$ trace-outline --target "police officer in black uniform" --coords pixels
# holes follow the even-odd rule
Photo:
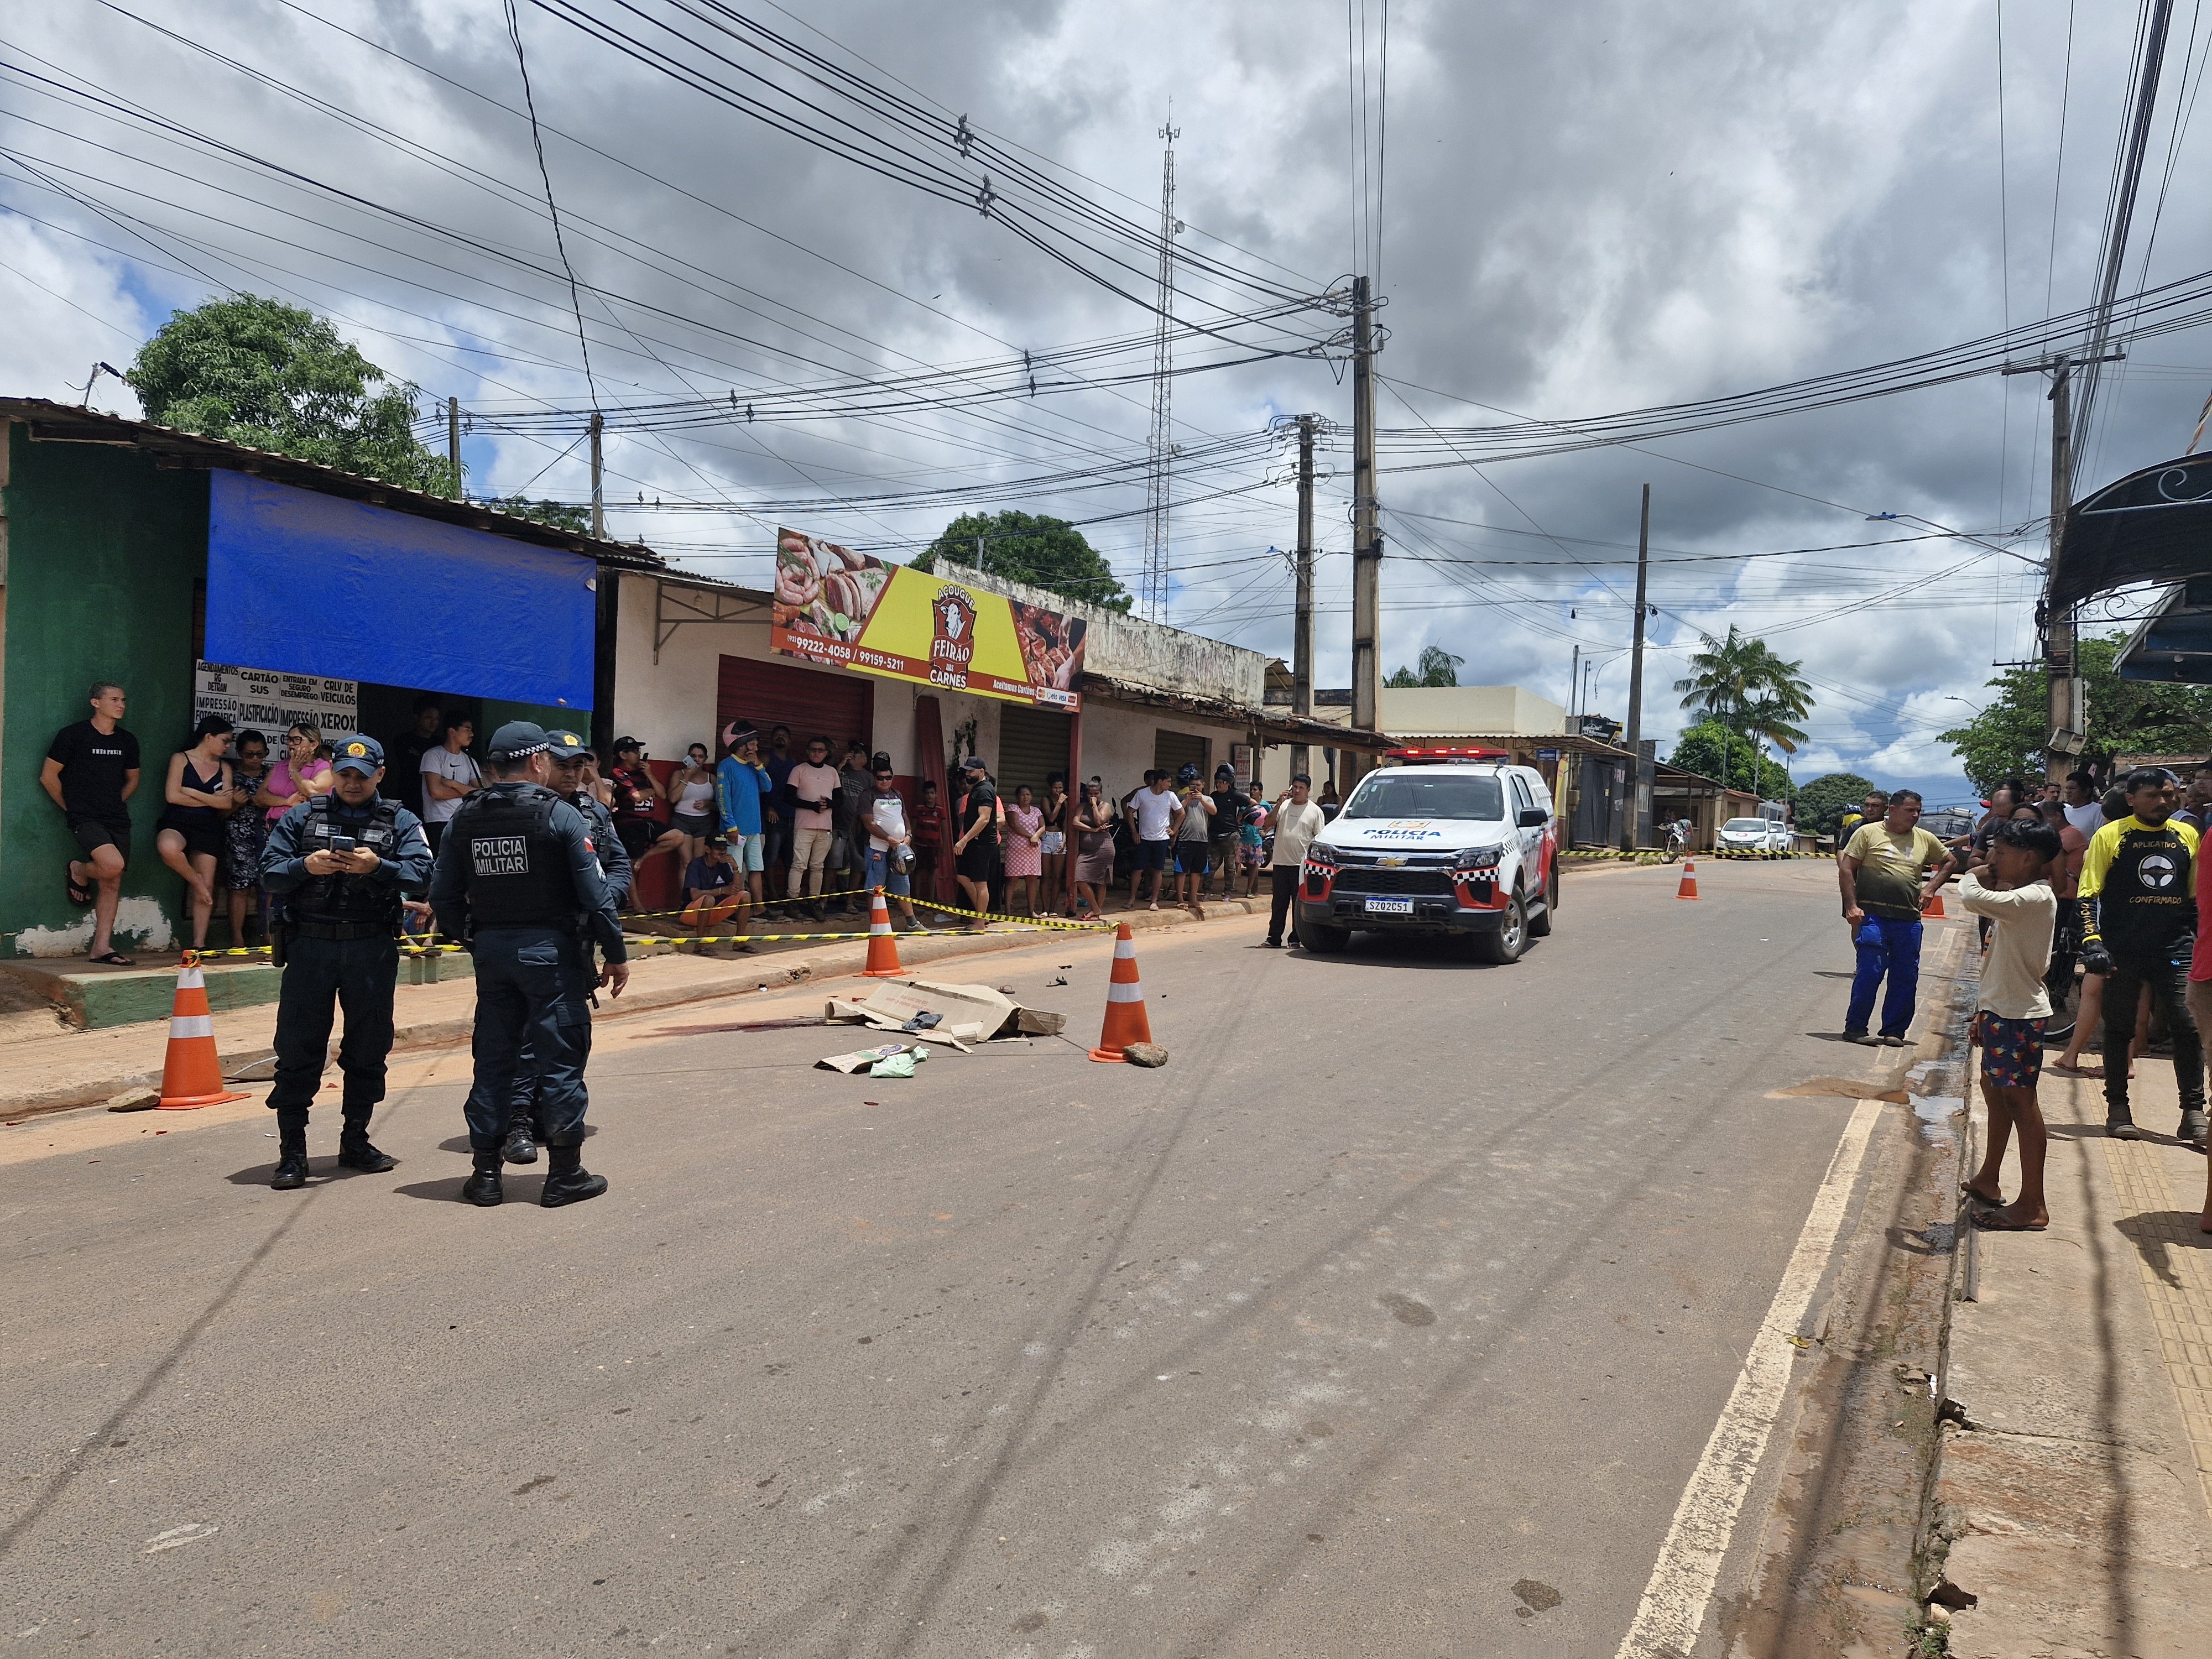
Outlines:
[[[592,752],[581,736],[573,731],[553,729],[547,731],[551,771],[550,787],[576,807],[583,817],[607,887],[618,912],[628,901],[632,878],[631,860],[615,828],[611,811],[583,785],[582,773]],[[526,1037],[517,1073],[503,1153],[506,1163],[525,1164],[535,1162],[538,1154],[535,1139],[544,1132],[537,1108],[538,1081],[533,1054]]]
[[[441,933],[471,942],[477,995],[473,1040],[474,1082],[465,1108],[474,1165],[461,1195],[481,1206],[501,1203],[502,1146],[526,1039],[534,1062],[550,1169],[540,1201],[549,1208],[599,1196],[608,1183],[580,1164],[587,1097],[583,1076],[590,1044],[590,995],[596,983],[619,995],[629,975],[622,930],[583,814],[546,786],[552,775],[549,738],[536,724],[517,721],[501,726],[489,745],[491,785],[471,796],[446,831],[431,878],[429,898]],[[595,975],[591,968],[590,941],[605,951],[607,964]]]
[[[276,1031],[275,1084],[266,1103],[278,1115],[279,1158],[270,1185],[280,1191],[301,1188],[307,1179],[307,1126],[325,1063],[336,1005],[343,1008],[341,1166],[369,1172],[389,1170],[397,1161],[370,1145],[367,1130],[375,1106],[384,1097],[386,1059],[392,1046],[403,892],[421,893],[429,876],[432,855],[416,815],[377,793],[385,769],[382,747],[374,738],[352,733],[337,740],[332,792],[288,811],[269,836],[259,870],[264,888],[289,898],[282,928],[283,973]]]

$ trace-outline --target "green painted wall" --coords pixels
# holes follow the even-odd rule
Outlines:
[[[204,472],[162,470],[133,451],[94,445],[30,442],[28,427],[18,422],[6,428],[11,447],[4,503],[9,538],[3,701],[0,705],[0,953],[27,953],[24,930],[89,928],[88,914],[68,904],[63,890],[63,862],[76,851],[61,813],[38,783],[46,749],[58,729],[87,714],[86,690],[96,678],[118,680],[130,696],[125,725],[142,744],[142,779],[131,805],[134,831],[118,928],[118,944],[143,943],[155,904],[180,934],[182,884],[161,863],[153,846],[167,761],[190,732],[194,585],[205,575],[209,493]]]

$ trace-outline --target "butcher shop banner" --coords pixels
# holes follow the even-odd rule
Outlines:
[[[1079,709],[1086,623],[994,592],[893,564],[787,529],[780,531],[770,641],[773,650],[805,659],[892,678],[1070,712]]]

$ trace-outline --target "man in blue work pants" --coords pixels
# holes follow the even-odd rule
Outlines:
[[[1887,976],[1887,985],[1879,1030],[1883,1036],[1901,1037],[1910,1028],[1915,1013],[1923,931],[1922,921],[1868,915],[1853,934],[1857,963],[1846,1020],[1846,1030],[1857,1033],[1869,1030],[1877,992]]]

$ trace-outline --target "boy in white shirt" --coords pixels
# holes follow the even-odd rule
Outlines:
[[[1975,1226],[1998,1231],[2041,1231],[2048,1227],[2044,1182],[2047,1136],[2037,1096],[2045,1027],[2052,1012],[2045,980],[2058,907],[2049,871],[2063,854],[2058,831],[2043,822],[2008,821],[1992,830],[1987,851],[1960,878],[1959,890],[1965,910],[1994,923],[1981,977],[1975,1036],[1982,1049],[1980,1083],[1989,1113],[1988,1149],[1981,1168],[1966,1185]],[[2015,1201],[2006,1206],[2001,1194],[2002,1167],[2008,1140],[2016,1129],[2020,1144],[2021,1188]]]

